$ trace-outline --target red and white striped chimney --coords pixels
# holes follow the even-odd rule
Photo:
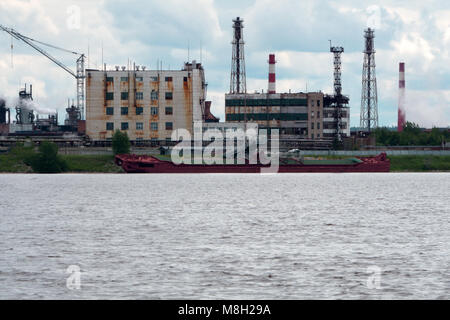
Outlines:
[[[405,125],[406,125],[405,106],[405,63],[400,61],[399,66],[399,91],[398,112],[398,132],[402,132]]]
[[[275,94],[276,92],[276,85],[275,66],[275,54],[269,54],[269,66],[268,85],[268,93],[271,94]]]

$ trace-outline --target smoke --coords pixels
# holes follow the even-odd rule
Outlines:
[[[24,107],[30,110],[34,111],[38,114],[46,114],[44,115],[56,114],[57,110],[40,106],[39,104],[32,100],[21,100],[18,98],[13,99],[13,100],[11,105],[8,105],[9,108],[12,109],[21,104]]]

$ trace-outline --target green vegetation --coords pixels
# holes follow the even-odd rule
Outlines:
[[[43,142],[39,147],[39,152],[25,159],[25,164],[31,165],[34,172],[39,173],[61,173],[67,171],[68,167],[66,162],[58,153],[58,148],[56,144],[49,142]]]
[[[403,132],[392,131],[385,127],[376,129],[375,134],[377,145],[382,146],[411,146],[415,145],[426,146],[437,146],[441,145],[443,141],[450,141],[450,133],[447,131],[441,131],[437,128],[433,128],[430,132],[426,132],[422,131],[418,125],[408,121],[403,131]]]
[[[18,143],[14,148],[13,147],[9,153],[0,154],[0,172],[19,173],[23,173],[32,172],[30,165],[32,158],[35,154],[33,147],[24,147],[22,143]]]
[[[56,157],[60,160],[56,163],[61,163],[61,161],[65,163],[64,171],[68,172],[104,173],[118,173],[124,171],[114,163],[114,157],[111,155],[59,155]],[[7,153],[0,154],[0,173],[31,173],[35,172],[32,167],[33,161],[40,155],[31,147],[25,147],[19,144]]]
[[[412,172],[435,171],[450,171],[450,156],[432,156],[426,155],[422,156],[414,155],[415,156],[407,155],[401,156],[388,156],[391,162],[391,172]]]
[[[65,155],[61,157],[63,157],[66,161],[68,165],[68,172],[91,173],[118,173],[123,172],[122,168],[118,166],[114,163],[114,157],[110,155]]]
[[[116,130],[112,138],[112,146],[114,155],[121,154],[128,154],[130,151],[130,141],[126,132],[121,132],[120,130]]]

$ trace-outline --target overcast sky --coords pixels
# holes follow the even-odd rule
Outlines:
[[[343,56],[343,92],[350,96],[351,126],[359,126],[364,29],[368,26],[375,27],[375,37],[379,107],[379,121],[381,125],[397,125],[398,62],[406,62],[407,120],[426,126],[450,126],[450,3],[446,1],[389,0],[372,2],[359,0],[333,1],[311,0],[214,0],[167,0],[153,1],[119,0],[112,1],[0,0],[0,23],[33,38],[72,50],[89,54],[89,67],[99,68],[102,60],[101,49],[103,43],[104,60],[110,67],[127,64],[128,59],[153,70],[158,60],[162,60],[164,68],[179,69],[188,58],[188,44],[190,48],[190,59],[200,60],[200,46],[208,84],[208,98],[213,101],[212,111],[224,120],[224,93],[229,91],[229,79],[231,59],[232,19],[238,16],[244,19],[244,35],[248,92],[267,90],[268,53],[275,53],[277,61],[277,92],[321,90],[332,94],[333,76],[333,62],[328,40],[345,48]],[[25,44],[14,41],[13,57],[11,62],[11,37],[3,31],[0,35],[0,94],[11,102],[17,96],[19,88],[25,83],[32,83],[34,98],[42,109],[58,109],[62,116],[68,98],[76,98],[74,78]],[[49,49],[50,53],[74,69],[76,56]]]

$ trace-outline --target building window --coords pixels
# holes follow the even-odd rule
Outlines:
[[[154,82],[158,81],[158,77],[156,76],[152,76],[151,78],[150,76],[150,80]]]
[[[158,92],[154,90],[152,90],[151,95],[151,100],[158,100]]]
[[[165,110],[165,114],[168,115],[172,115],[173,113],[173,108],[171,107],[166,107]]]
[[[317,100],[317,106],[320,107],[320,100]]]
[[[171,122],[166,122],[165,125],[165,129],[168,130],[172,130],[173,128],[173,123]]]
[[[128,130],[128,122],[122,122],[121,125],[121,130]]]
[[[112,122],[107,122],[106,125],[106,130],[111,131],[115,130],[114,129],[114,123]]]
[[[143,130],[143,123],[141,122],[137,122],[136,125],[136,130]]]
[[[158,107],[151,107],[151,115],[158,115]]]
[[[314,107],[314,100],[311,100],[311,106]]]
[[[136,81],[141,82],[143,82],[143,77],[136,77]]]
[[[143,92],[136,92],[136,100],[143,100]]]
[[[112,107],[107,107],[106,110],[106,115],[113,115],[114,113],[114,108]]]
[[[106,95],[106,100],[114,100],[114,93],[112,92],[107,92]]]
[[[311,118],[314,118],[314,111],[312,111],[311,114]]]
[[[314,123],[311,123],[311,129],[314,129]]]
[[[173,78],[171,77],[165,77],[165,81],[168,82],[174,81],[173,80]]]
[[[151,122],[150,127],[151,131],[158,131],[158,123],[156,122]]]
[[[128,82],[128,77],[121,77],[120,80],[121,78],[121,82]]]
[[[113,82],[114,80],[114,78],[112,77],[106,77],[106,82]]]
[[[317,138],[320,138],[320,134],[317,134]]]
[[[143,107],[136,107],[136,115],[142,115],[143,113]]]
[[[320,123],[317,123],[317,129],[320,130]]]
[[[320,118],[320,111],[317,111],[317,118]]]
[[[128,92],[121,92],[121,100],[128,100],[129,98]]]
[[[128,107],[121,107],[121,115],[128,115]]]
[[[173,98],[173,93],[171,92],[166,92],[165,95],[165,99],[168,100],[172,100]]]
[[[185,82],[189,81],[188,80],[188,77],[184,77],[183,80]]]

